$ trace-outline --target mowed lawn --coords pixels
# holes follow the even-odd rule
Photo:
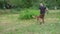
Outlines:
[[[48,14],[45,15],[45,23],[40,25],[41,24],[37,23],[36,19],[24,20],[20,20],[18,19],[19,15],[20,14],[8,14],[0,15],[0,34],[60,34],[60,10],[50,10]]]

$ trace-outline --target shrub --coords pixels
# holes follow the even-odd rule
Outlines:
[[[31,16],[36,16],[40,13],[39,12],[38,10],[26,9],[22,11],[21,10],[19,17],[19,19],[29,19],[34,18]]]

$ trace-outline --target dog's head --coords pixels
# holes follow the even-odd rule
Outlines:
[[[36,18],[36,16],[31,16],[34,18]]]

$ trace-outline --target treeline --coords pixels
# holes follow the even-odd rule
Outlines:
[[[56,9],[60,9],[60,0],[0,0],[0,8],[5,8],[9,9],[14,8],[19,8],[17,7],[22,8],[36,8],[36,10],[39,6],[40,2],[41,2],[46,6],[51,9],[58,8]]]

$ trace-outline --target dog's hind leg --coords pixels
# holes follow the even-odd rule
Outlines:
[[[40,18],[37,18],[37,22],[38,24],[42,24],[42,23]]]
[[[44,18],[42,18],[42,23],[44,23]]]

